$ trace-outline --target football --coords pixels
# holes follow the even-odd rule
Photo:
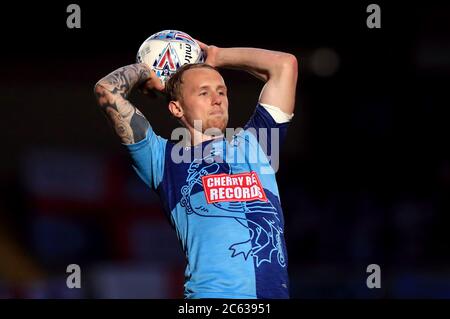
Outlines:
[[[204,55],[198,43],[190,36],[184,32],[175,30],[164,30],[152,35],[143,42],[140,47],[135,60],[139,63],[144,63],[154,70],[159,78],[165,83],[172,74],[176,72],[178,68],[185,64],[204,62]]]

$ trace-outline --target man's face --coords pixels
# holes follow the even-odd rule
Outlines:
[[[206,68],[189,69],[183,74],[182,95],[180,102],[184,112],[183,118],[190,126],[194,127],[194,120],[201,120],[202,127],[201,129],[204,134],[206,129],[219,129],[222,133],[225,129],[228,121],[228,106],[227,89],[225,85],[224,80],[220,74],[214,70]]]

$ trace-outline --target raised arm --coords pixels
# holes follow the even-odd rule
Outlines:
[[[144,139],[147,130],[150,124],[145,117],[128,99],[129,94],[133,88],[145,85],[145,89],[154,89],[162,91],[164,87],[159,80],[154,72],[149,69],[145,64],[132,64],[118,69],[98,81],[94,89],[98,104],[105,113],[123,144],[132,144]]]
[[[295,107],[295,97],[298,73],[298,65],[296,57],[291,54],[282,52],[253,48],[219,48],[215,46],[209,46],[199,41],[198,42],[207,55],[207,63],[217,67],[240,69],[249,72],[258,78],[266,82],[259,99],[260,103],[267,104],[278,107],[285,113],[292,114]]]

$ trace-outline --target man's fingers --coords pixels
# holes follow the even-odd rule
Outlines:
[[[160,91],[164,90],[164,85],[159,78],[156,77],[151,79],[146,82],[145,87],[150,90],[156,90]]]
[[[151,90],[164,91],[165,87],[165,86],[159,78],[155,75],[148,79],[145,83],[144,87],[149,90]]]
[[[196,39],[195,40],[198,44],[203,52],[204,52],[206,60],[205,59],[205,63],[210,65],[215,66],[214,52],[213,54],[213,52],[215,47],[214,46],[210,46]]]
[[[204,51],[207,51],[208,47],[209,46],[204,43],[196,39],[194,40],[199,44],[200,48]]]

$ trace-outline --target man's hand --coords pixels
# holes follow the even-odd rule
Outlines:
[[[217,67],[218,65],[217,56],[220,49],[218,47],[211,45],[207,45],[204,43],[198,40],[196,40],[200,47],[202,49],[206,56],[206,59],[205,63],[210,65],[214,67]]]
[[[165,89],[165,86],[163,82],[157,77],[156,73],[152,70],[150,70],[149,77],[139,88],[140,91],[144,94],[153,97],[155,96],[155,91],[163,93]]]

